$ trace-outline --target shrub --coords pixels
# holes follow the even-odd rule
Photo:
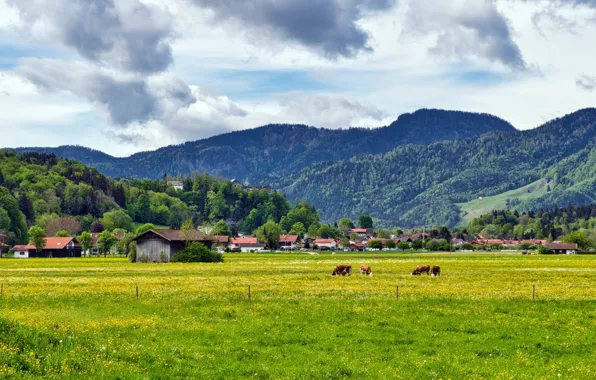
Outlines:
[[[552,254],[555,252],[551,249],[543,246],[539,246],[538,251],[539,254]]]
[[[184,249],[172,256],[171,261],[174,262],[223,262],[223,255],[216,252],[211,251],[204,245],[200,243],[192,243]]]
[[[383,245],[381,241],[379,240],[373,240],[368,242],[368,248],[373,249],[383,249]]]
[[[136,242],[131,242],[133,243],[130,243],[128,255],[127,254],[128,260],[131,264],[132,263],[136,262],[137,257],[136,256],[137,252],[136,251]]]
[[[385,247],[389,249],[395,249],[396,247],[396,243],[392,240],[388,240],[386,243]]]
[[[143,263],[148,263],[149,261],[148,257],[146,255],[142,254],[138,259],[138,262]]]

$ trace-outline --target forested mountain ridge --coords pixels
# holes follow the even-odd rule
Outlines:
[[[33,151],[54,154],[58,156],[74,159],[96,168],[106,175],[117,178],[160,178],[166,173],[172,175],[187,175],[193,172],[206,172],[228,178],[236,178],[254,184],[260,184],[264,181],[283,177],[318,162],[345,160],[360,154],[380,154],[388,152],[398,146],[408,144],[428,144],[439,141],[472,138],[476,138],[484,134],[497,131],[515,133],[516,129],[507,122],[492,115],[450,111],[423,109],[410,114],[403,114],[389,126],[375,129],[355,128],[336,130],[317,128],[300,125],[269,125],[258,128],[228,133],[206,139],[163,148],[150,152],[142,152],[126,158],[115,158],[87,148],[72,146],[53,148],[18,148],[18,152]]]
[[[453,226],[461,219],[461,211],[456,204],[480,197],[493,195],[524,186],[542,178],[547,178],[551,190],[545,197],[526,203],[513,201],[516,209],[538,209],[544,207],[564,206],[570,202],[583,204],[596,201],[596,175],[592,161],[596,161],[596,109],[585,109],[547,123],[537,129],[515,133],[498,132],[475,139],[466,139],[440,142],[429,145],[405,145],[383,155],[364,155],[333,163],[318,163],[288,177],[279,185],[289,198],[300,197],[320,208],[326,220],[333,220],[345,216],[352,217],[364,213],[370,213],[384,223],[406,227],[434,224]]]

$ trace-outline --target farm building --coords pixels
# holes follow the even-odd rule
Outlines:
[[[186,247],[187,242],[199,242],[211,249],[215,238],[206,236],[200,232],[195,230],[186,231],[176,230],[150,230],[140,235],[133,239],[137,244],[137,260],[143,258],[150,262],[169,262],[172,256]]]
[[[337,248],[337,242],[333,239],[316,239],[313,243],[318,249],[323,250],[336,250]]]
[[[235,238],[231,239],[229,247],[231,251],[239,252],[264,251],[266,245],[257,241],[257,238],[249,237],[243,238]]]
[[[45,239],[45,245],[43,249],[38,252],[35,246],[31,244],[25,246],[21,245],[15,246],[12,250],[14,253],[16,258],[58,258],[77,257],[81,257],[81,246],[73,237],[49,237]]]
[[[548,243],[544,245],[545,247],[551,249],[554,253],[559,254],[576,254],[576,253],[578,249],[578,245],[576,244],[560,243]]]
[[[301,240],[299,236],[297,235],[281,235],[280,238],[280,248],[283,250],[294,250],[300,247]]]

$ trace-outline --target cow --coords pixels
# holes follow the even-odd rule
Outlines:
[[[361,275],[367,275],[372,277],[373,276],[371,267],[367,265],[361,265],[360,268]]]
[[[431,268],[429,265],[420,265],[416,267],[415,267],[413,271],[412,270],[412,275],[420,275],[425,272],[426,272],[427,276],[429,275]]]
[[[440,276],[441,272],[441,270],[439,266],[432,266],[431,272],[431,276],[433,277],[437,277]]]
[[[351,265],[340,265],[336,267],[332,273],[332,276],[351,276],[352,270],[352,269]]]

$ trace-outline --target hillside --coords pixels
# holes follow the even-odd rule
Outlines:
[[[76,161],[59,158],[50,154],[30,152],[22,154],[0,150],[0,242],[11,244],[27,243],[29,226],[39,226],[50,236],[66,231],[71,236],[92,229],[92,225],[100,225],[107,230],[120,229],[131,233],[143,223],[179,228],[184,223],[190,221],[195,225],[213,225],[224,219],[233,232],[243,231],[252,232],[269,220],[283,224],[288,230],[297,222],[301,222],[304,229],[319,222],[317,211],[304,202],[293,209],[282,193],[271,191],[248,190],[232,185],[230,181],[217,179],[207,174],[194,176],[184,179],[184,189],[177,191],[162,180],[114,180]]]
[[[166,173],[172,175],[187,175],[193,172],[205,172],[227,178],[237,178],[252,184],[259,184],[266,180],[272,181],[316,163],[343,160],[362,154],[384,154],[398,146],[408,144],[430,144],[438,141],[475,138],[490,132],[516,132],[515,128],[505,121],[494,116],[454,111],[430,110],[425,109],[401,116],[389,126],[375,129],[352,128],[343,130],[333,130],[296,125],[269,125],[254,129],[229,133],[206,139],[163,148],[150,152],[142,152],[126,158],[115,158],[96,151],[81,147],[66,146],[57,148],[21,148],[16,151],[33,151],[54,154],[58,156],[74,159],[96,168],[106,175],[117,178],[161,178]]]
[[[490,197],[523,187],[542,179],[550,181],[551,192],[534,199],[511,198],[515,208],[520,210],[564,206],[569,203],[582,204],[594,202],[596,194],[596,175],[593,163],[596,156],[596,109],[586,109],[553,121],[533,130],[511,134],[501,132],[474,139],[448,141],[427,145],[410,145],[399,147],[386,154],[374,156],[361,156],[330,164],[315,164],[287,178],[280,185],[290,199],[297,197],[306,199],[322,210],[325,219],[332,220],[345,216],[352,217],[364,213],[370,213],[384,224],[398,225],[405,227],[434,224],[457,225],[461,220],[462,212],[456,204],[469,202],[480,197]]]

